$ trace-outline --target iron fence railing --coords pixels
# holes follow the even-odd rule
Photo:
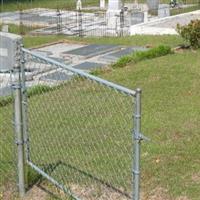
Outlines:
[[[200,2],[196,0],[186,1],[180,1],[176,0],[173,7],[170,2],[160,2],[160,4],[151,8],[149,8],[147,4],[137,3],[139,4],[125,4],[121,11],[119,11],[114,14],[104,9],[94,10],[90,9],[74,10],[52,9],[37,8],[17,11],[14,12],[9,15],[8,13],[0,13],[1,19],[1,24],[15,24],[17,27],[10,26],[9,30],[16,32],[20,34],[40,34],[44,35],[53,34],[63,34],[71,36],[77,36],[81,37],[94,36],[100,37],[113,36],[111,37],[120,36],[125,36],[130,35],[130,27],[137,24],[157,19],[188,12],[199,10],[200,6]]]

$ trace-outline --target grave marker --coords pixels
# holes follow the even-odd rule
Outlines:
[[[20,65],[20,50],[22,42],[22,37],[14,34],[2,32],[0,32],[0,72],[3,72],[12,70],[16,65]]]
[[[170,6],[167,4],[160,4],[159,6],[158,13],[158,17],[161,18],[167,17],[170,16]]]

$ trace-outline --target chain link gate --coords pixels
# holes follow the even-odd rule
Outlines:
[[[141,91],[138,89],[134,91],[86,73],[81,70],[74,69],[56,61],[42,56],[22,48],[21,82],[22,106],[23,142],[26,154],[26,163],[40,175],[48,180],[60,189],[75,199],[139,199],[140,159],[140,143],[143,137],[140,130],[141,112]],[[29,83],[25,81],[30,78],[26,72],[35,71],[41,70],[45,75],[41,76],[39,75]],[[56,76],[56,80],[52,78]]]

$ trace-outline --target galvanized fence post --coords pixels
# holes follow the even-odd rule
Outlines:
[[[21,52],[21,76],[22,94],[22,113],[23,119],[22,117],[23,127],[23,134],[25,149],[26,156],[26,160],[29,161],[30,159],[30,150],[29,143],[28,126],[28,113],[27,109],[28,105],[27,100],[27,91],[26,84],[25,67],[25,54],[23,50]],[[23,44],[21,47],[23,48]]]
[[[14,95],[15,95],[14,106],[14,122],[16,138],[17,152],[17,156],[18,184],[20,197],[23,197],[25,194],[25,180],[24,165],[25,167],[24,160],[24,142],[23,135],[22,116],[22,94],[21,75],[21,69],[20,62],[15,62],[19,64],[14,65],[15,82],[13,85],[13,89],[15,90]],[[17,55],[17,57],[19,53],[19,58],[16,59],[20,60],[21,48],[20,48],[16,51],[20,51],[16,53]]]
[[[27,92],[26,83],[25,66],[25,54],[23,50],[21,50],[21,81],[22,91],[21,90],[22,98],[22,122],[23,132],[24,150],[25,156],[26,161],[30,161],[30,147],[29,143],[28,126],[28,113],[27,109],[28,105],[27,100]],[[26,189],[28,186],[28,164],[27,166],[25,161],[24,173],[25,175],[25,183]],[[21,45],[21,49],[23,48],[23,45]]]
[[[139,200],[140,198],[140,152],[141,136],[141,89],[137,89],[136,91],[135,102],[135,106],[134,123],[134,136],[133,134],[134,140],[134,155],[133,172],[133,200]]]

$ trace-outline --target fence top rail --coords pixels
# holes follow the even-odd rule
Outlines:
[[[22,48],[22,50],[23,52],[41,60],[42,60],[56,66],[67,70],[71,72],[79,75],[86,78],[96,82],[110,88],[117,90],[119,92],[125,93],[127,95],[134,96],[136,95],[136,91],[127,88],[111,82],[98,77],[92,75],[81,70],[70,67],[65,64],[58,62],[50,58],[48,58],[44,56],[40,55],[29,50],[24,48]]]

